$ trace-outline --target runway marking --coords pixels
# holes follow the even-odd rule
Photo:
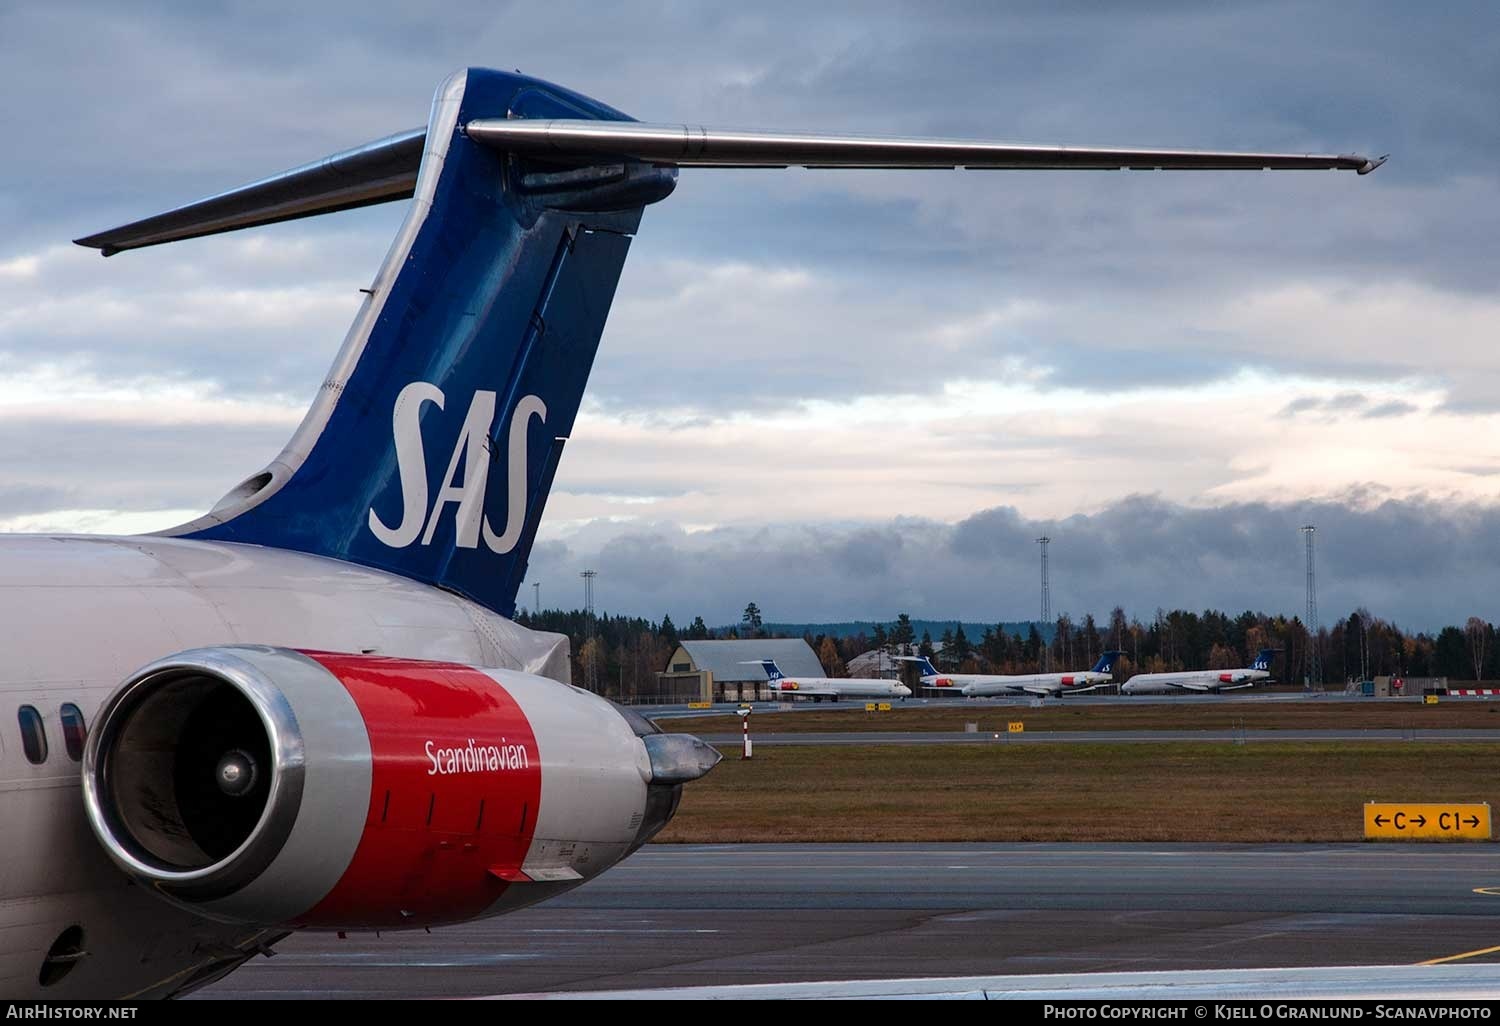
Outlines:
[[[836,857],[844,852],[826,849],[860,849],[887,854],[940,856],[958,849],[969,849],[965,853],[1004,855],[1022,853],[1052,857],[1081,857],[1110,853],[1131,856],[1146,854],[1201,855],[1244,857],[1307,857],[1338,853],[1387,859],[1397,854],[1435,854],[1432,850],[1381,848],[1359,841],[1344,842],[1248,844],[1205,842],[1174,843],[1171,847],[1150,847],[1139,842],[1103,843],[1043,842],[938,842],[901,848],[902,842],[820,842],[736,844],[732,853],[712,844],[655,844],[632,856],[632,862],[654,857],[695,857],[705,854],[735,855],[739,857],[773,856],[790,849],[812,856]],[[1448,857],[1463,857],[1463,852],[1449,851]],[[1473,856],[1493,859],[1493,854]]]
[[[452,968],[477,967],[512,962],[537,960],[544,956],[537,953],[488,952],[472,955],[456,955],[440,958],[428,955],[414,955],[408,958],[379,952],[280,952],[277,959],[285,966],[346,966],[360,968]]]
[[[1435,965],[1462,960],[1493,953],[1500,952],[1500,946],[1495,946],[1428,960],[1416,963],[1418,965]]]
[[[572,928],[568,929],[552,928],[532,928],[522,931],[531,934],[565,934],[569,935],[598,934],[719,934],[719,929],[685,928]]]

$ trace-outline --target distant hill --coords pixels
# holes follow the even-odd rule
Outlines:
[[[839,638],[861,634],[872,635],[877,621],[846,621],[822,623],[800,623],[766,622],[762,628],[770,634],[791,637],[827,635]],[[944,631],[956,629],[959,620],[912,619],[916,639],[920,640],[924,632],[928,632],[934,641],[940,639]],[[977,642],[986,630],[996,625],[973,622],[963,622],[964,632],[971,642]],[[1033,624],[1029,621],[1017,622],[1006,622],[1002,625],[1008,634],[1019,634],[1024,640]],[[1038,628],[1044,640],[1051,642],[1056,626],[1038,624]],[[733,627],[738,629],[739,623],[716,628],[715,633],[720,634]],[[889,630],[891,623],[887,622],[883,624]]]

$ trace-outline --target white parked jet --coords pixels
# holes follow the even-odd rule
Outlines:
[[[1271,666],[1276,649],[1261,649],[1250,667],[1240,669],[1184,671],[1133,675],[1121,688],[1121,694],[1167,693],[1178,692],[1210,693],[1251,687],[1271,677]]]
[[[897,681],[875,678],[788,677],[781,672],[773,659],[758,660],[765,671],[773,693],[781,700],[808,698],[817,701],[826,698],[836,702],[843,698],[890,698],[905,699],[911,695],[911,689]]]
[[[225,974],[295,930],[415,929],[495,915],[541,901],[598,874],[646,842],[674,813],[681,785],[709,771],[719,755],[693,737],[669,734],[568,684],[567,638],[518,628],[510,619],[547,495],[575,417],[625,258],[645,207],[671,194],[679,167],[816,166],[986,168],[1374,169],[1365,157],[1056,148],[1003,144],[737,132],[642,124],[595,100],[524,75],[470,68],[441,83],[426,125],[81,241],[105,254],[408,197],[407,215],[307,416],[282,453],[194,521],[149,537],[11,537],[0,542],[0,692],[11,705],[0,760],[0,993],[11,999],[141,998],[182,994]]]
[[[925,656],[902,656],[898,659],[919,663],[920,680],[924,689],[956,692],[966,697],[990,697],[1011,694],[1028,694],[1045,697],[1075,694],[1093,691],[1112,684],[1114,665],[1121,653],[1117,651],[1106,651],[1091,669],[1086,671],[1012,675],[954,674],[939,673]]]

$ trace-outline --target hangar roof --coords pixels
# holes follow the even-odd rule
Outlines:
[[[785,675],[822,677],[825,673],[813,649],[801,638],[787,639],[745,639],[681,641],[680,648],[688,654],[696,671],[709,670],[716,681],[765,681],[767,676],[757,660],[772,658]],[[752,660],[754,665],[744,665]],[[674,652],[673,662],[678,661]]]

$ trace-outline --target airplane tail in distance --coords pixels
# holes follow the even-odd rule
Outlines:
[[[1259,651],[1251,667],[1252,670],[1263,671],[1269,672],[1275,655],[1276,649],[1266,648]]]
[[[767,676],[768,681],[773,682],[783,679],[784,675],[779,669],[774,659],[767,658],[761,660],[761,664]]]
[[[605,161],[542,162],[476,142],[464,129],[475,119],[570,119],[595,123],[629,121],[626,115],[568,90],[518,74],[473,69],[453,75],[439,88],[425,132],[405,133],[144,222],[80,241],[109,252],[415,194],[406,219],[370,289],[320,393],[290,443],[268,467],[239,485],[203,517],[168,534],[299,550],[372,566],[455,591],[507,616],[513,615],[532,543],[564,444],[570,434],[626,255],[646,205],[666,197],[675,186],[676,168]]]
[[[1119,658],[1123,653],[1118,650],[1111,650],[1103,653],[1098,661],[1093,668],[1092,672],[1103,674],[1109,674],[1113,673],[1115,664]]]
[[[922,656],[896,656],[892,657],[898,661],[912,662],[918,664],[918,671],[920,677],[938,676],[939,672],[933,666],[928,657]]]

